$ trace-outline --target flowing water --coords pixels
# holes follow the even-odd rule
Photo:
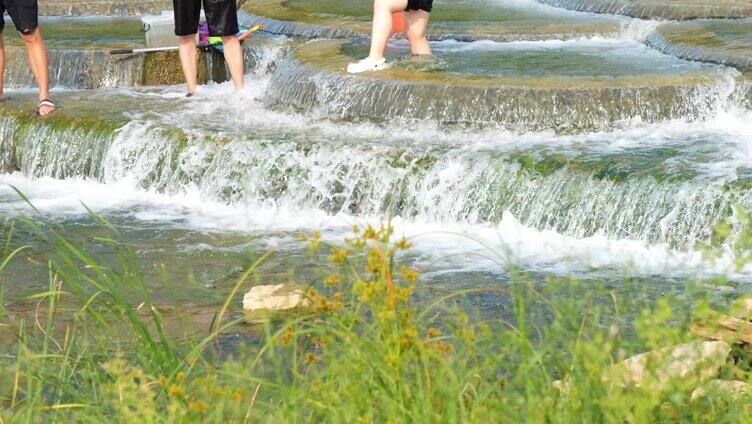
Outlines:
[[[736,267],[732,245],[725,245],[718,259],[708,262],[700,245],[710,237],[715,223],[732,216],[734,205],[752,209],[752,119],[748,78],[733,68],[678,59],[641,45],[630,30],[608,36],[567,37],[563,40],[434,42],[434,59],[407,59],[405,42],[395,41],[390,50],[391,70],[375,75],[347,76],[342,70],[348,60],[365,54],[361,41],[329,40],[301,43],[285,36],[263,36],[254,51],[246,90],[235,94],[229,84],[209,84],[188,100],[180,87],[126,87],[92,90],[56,90],[60,111],[49,120],[32,119],[33,91],[28,88],[9,90],[0,114],[0,213],[9,219],[23,214],[81,243],[104,261],[111,260],[111,249],[97,237],[116,237],[132,247],[145,264],[145,271],[159,301],[196,305],[216,305],[257,252],[273,249],[276,253],[260,274],[264,284],[319,280],[325,257],[312,256],[298,234],[321,230],[324,240],[339,244],[355,225],[393,223],[397,235],[410,237],[416,247],[402,259],[424,271],[424,285],[432,296],[466,287],[504,287],[513,268],[529,272],[542,285],[548,275],[575,275],[587,281],[604,281],[615,288],[640,287],[660,293],[681,287],[686,279],[728,274],[730,285],[742,291],[752,277],[752,269]],[[5,275],[5,289],[13,300],[47,287],[45,261],[53,246],[20,227],[17,242],[34,246]],[[492,311],[500,307],[497,298],[479,297],[474,306]],[[562,18],[591,20],[593,15],[565,11]],[[530,12],[555,13],[547,6],[533,5]],[[90,211],[113,224],[104,228]],[[291,1],[288,7],[303,7],[304,3]]]

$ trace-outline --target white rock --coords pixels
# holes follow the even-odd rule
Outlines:
[[[691,400],[694,401],[712,394],[718,394],[724,392],[734,399],[738,399],[752,393],[752,385],[741,381],[711,380],[694,390],[691,396]]]
[[[609,368],[604,376],[604,381],[623,387],[632,385],[660,391],[664,389],[673,381],[682,381],[687,383],[702,382],[715,377],[720,367],[725,364],[731,349],[728,343],[721,341],[694,341],[689,343],[657,350],[635,356]]]
[[[243,309],[246,314],[252,314],[279,311],[284,311],[308,305],[308,301],[305,297],[303,291],[291,285],[281,284],[277,285],[255,286],[243,296]]]

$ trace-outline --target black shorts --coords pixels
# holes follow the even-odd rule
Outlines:
[[[407,3],[406,11],[421,10],[425,11],[429,13],[432,11],[433,0],[408,0],[408,5]]]
[[[236,35],[239,31],[237,15],[237,11],[236,0],[203,0],[203,5],[209,30],[209,36],[225,36]],[[173,0],[175,23],[175,34],[179,36],[184,36],[196,34],[198,30],[202,0]]]
[[[28,35],[34,32],[38,26],[38,5],[37,0],[0,0],[0,18],[2,18],[6,11],[12,20],[18,32]],[[0,19],[0,33],[4,29],[5,19]]]

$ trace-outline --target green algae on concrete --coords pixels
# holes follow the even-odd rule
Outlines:
[[[445,39],[474,40],[478,39],[513,40],[565,39],[585,35],[613,33],[619,29],[619,20],[611,17],[580,16],[565,12],[561,13],[551,9],[533,4],[528,5],[513,1],[468,0],[464,2],[437,3],[431,15],[430,38],[435,39]],[[258,22],[265,23],[271,31],[298,36],[336,38],[369,35],[372,12],[372,0],[256,0],[245,3],[242,9],[251,15],[240,18],[250,24]]]
[[[35,104],[32,98],[19,98],[14,96],[0,106],[0,125],[4,135],[0,141],[0,169],[4,172],[21,171],[30,176],[51,176],[56,178],[87,177],[98,175],[101,169],[101,159],[116,133],[116,129],[123,125],[122,118],[78,114],[72,104],[43,119],[35,115]],[[91,153],[87,155],[66,156],[58,153],[62,145],[66,149],[71,149],[75,146]],[[28,151],[27,144],[35,146],[36,154],[33,159],[23,153]]]
[[[660,19],[685,20],[707,18],[732,19],[752,17],[752,2],[741,0],[537,0],[540,2],[554,6],[578,11],[608,14],[617,14],[646,19]]]
[[[39,13],[43,16],[80,16],[95,15],[118,16],[157,14],[164,10],[172,10],[172,2],[163,0],[48,0],[39,0]]]
[[[159,52],[150,52],[143,56],[143,85],[175,85],[184,83],[185,81],[177,51],[163,51]],[[205,54],[199,54],[198,71],[198,78],[199,84],[205,84],[208,80],[208,75]]]
[[[556,129],[562,131],[575,131],[608,127],[619,120],[637,118],[650,122],[675,117],[693,117],[706,112],[710,104],[736,89],[735,71],[713,65],[689,62],[663,55],[637,43],[617,43],[594,41],[554,42],[551,49],[540,49],[551,42],[495,44],[485,51],[482,44],[474,49],[443,52],[437,47],[435,57],[427,61],[423,59],[391,60],[392,67],[385,71],[371,74],[349,75],[344,72],[347,63],[365,52],[367,46],[346,41],[320,40],[301,46],[282,63],[270,82],[267,97],[269,104],[280,107],[292,107],[309,113],[326,114],[344,119],[363,119],[388,120],[398,118],[430,119],[445,122],[501,123],[520,130]]]
[[[691,22],[667,23],[661,25],[646,39],[649,45],[666,53],[686,59],[715,63],[732,66],[745,70],[752,67],[752,20],[700,20]]]

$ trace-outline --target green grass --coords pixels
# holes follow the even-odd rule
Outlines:
[[[612,386],[602,378],[608,368],[629,355],[689,340],[693,309],[699,315],[711,307],[704,290],[686,289],[692,305],[676,311],[676,298],[646,299],[640,295],[622,298],[597,283],[550,277],[543,285],[533,283],[524,273],[516,273],[507,287],[459,291],[428,303],[415,300],[425,293],[418,270],[400,265],[400,259],[411,246],[408,240],[392,240],[390,228],[354,229],[353,237],[338,246],[327,245],[315,234],[306,236],[313,254],[329,256],[328,270],[319,281],[308,282],[307,295],[312,304],[306,310],[261,324],[253,340],[222,359],[221,338],[243,324],[229,313],[240,308],[237,295],[249,289],[257,268],[273,251],[259,256],[240,278],[215,317],[210,330],[201,335],[174,337],[165,330],[165,320],[153,305],[136,256],[115,238],[97,240],[112,245],[117,265],[106,267],[53,230],[24,218],[24,224],[58,246],[49,262],[49,290],[31,297],[39,306],[31,319],[13,315],[0,304],[0,324],[17,339],[0,357],[0,422],[133,422],[156,423],[191,422],[574,422],[751,422],[750,398],[734,399],[720,395],[694,402],[689,399],[695,385],[676,380],[661,392],[648,388]],[[469,314],[462,301],[482,293],[505,298],[505,315],[491,318]],[[750,380],[749,368],[741,363],[724,366],[721,377]],[[0,271],[24,248],[13,250],[10,230]],[[73,301],[77,306],[75,313],[63,313],[59,304]],[[562,393],[553,386],[556,380],[566,381],[568,389]]]

